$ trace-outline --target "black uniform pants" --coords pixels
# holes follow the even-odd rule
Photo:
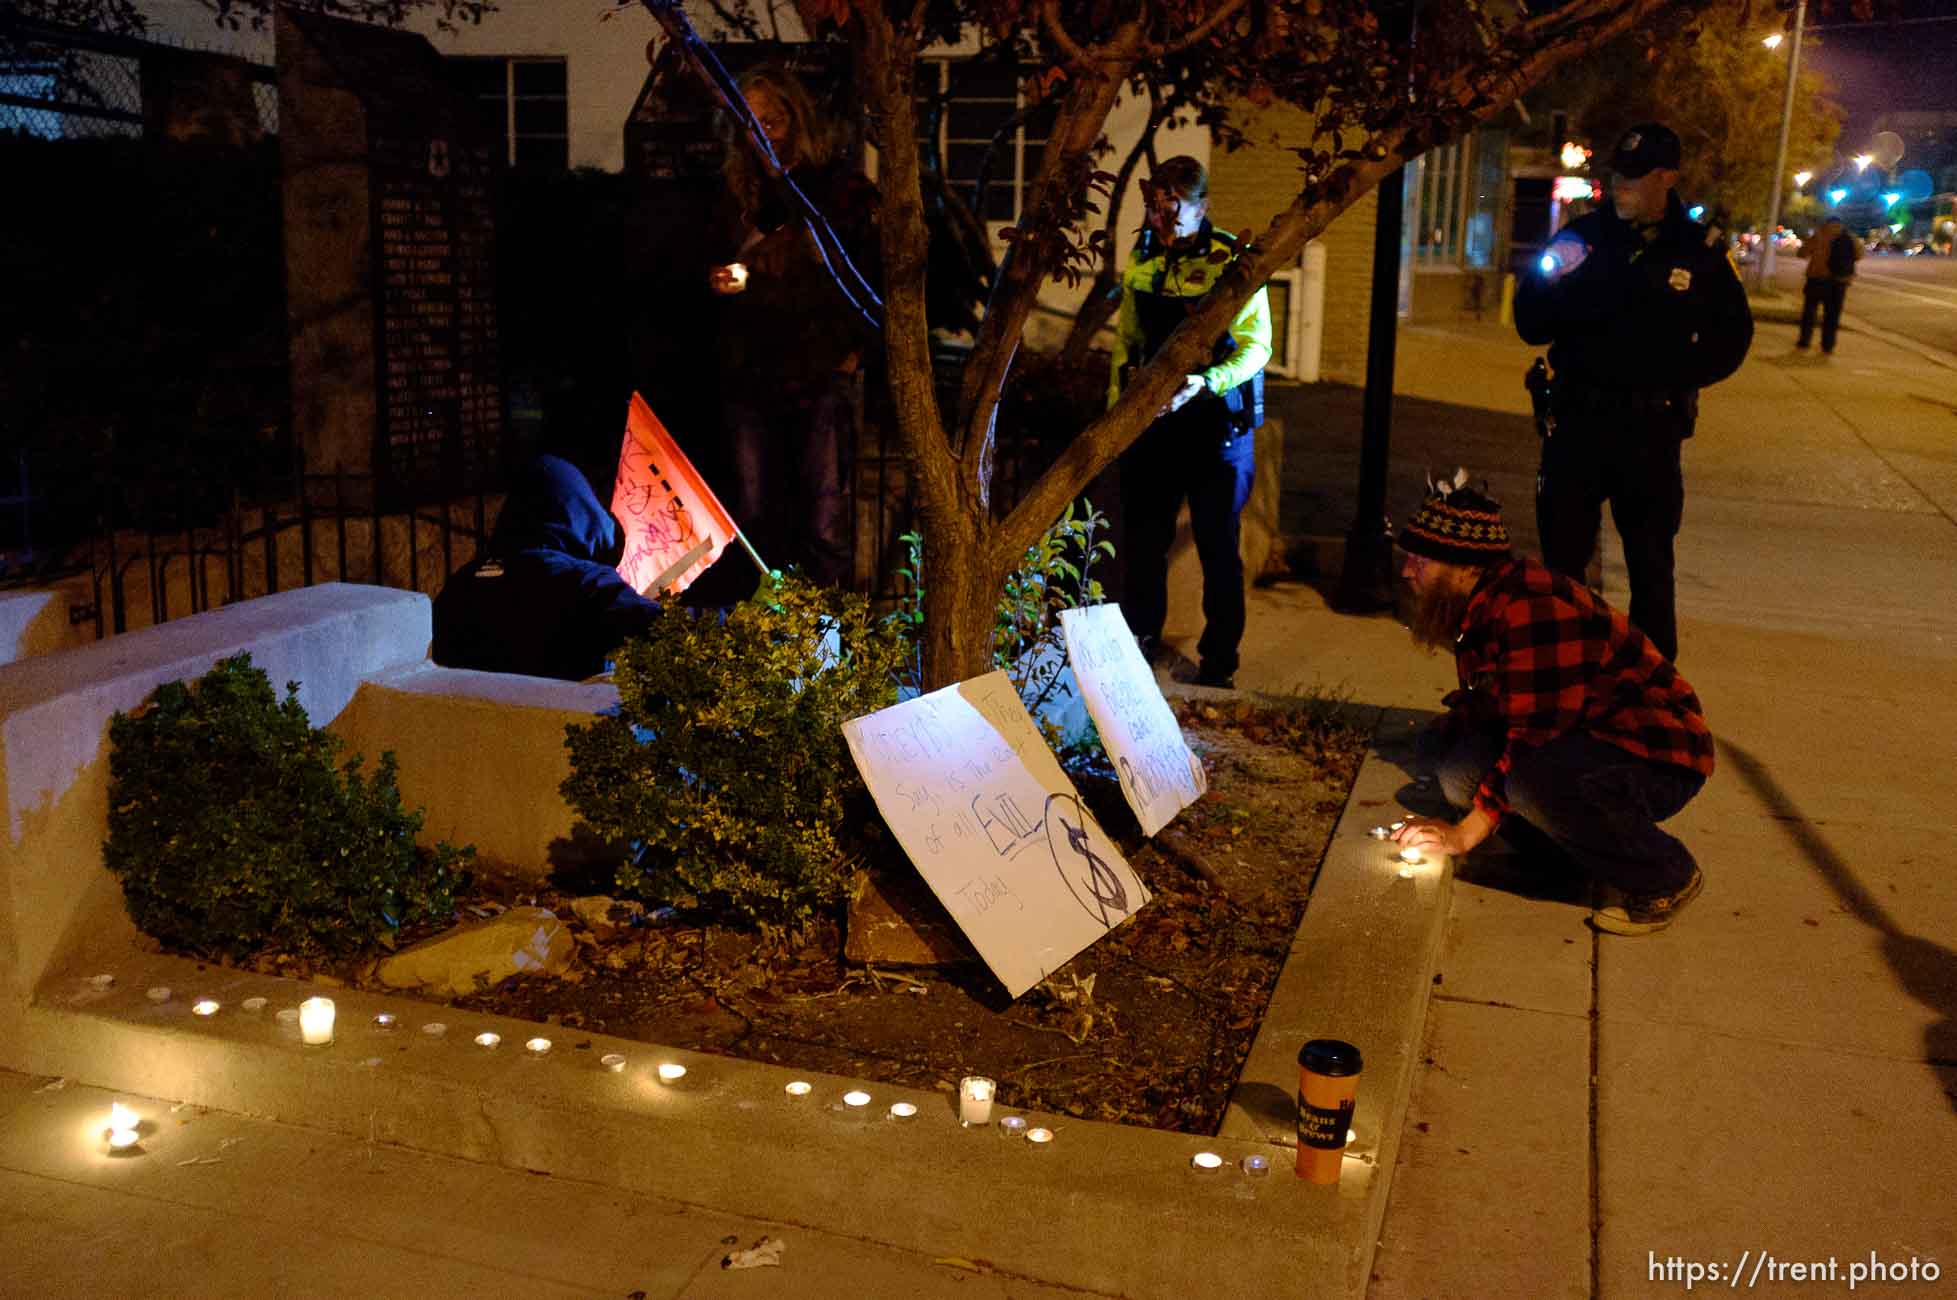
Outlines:
[[[1805,281],[1803,304],[1796,347],[1809,347],[1818,310],[1821,317],[1821,344],[1823,352],[1832,353],[1835,347],[1844,306],[1847,282],[1813,276]]]
[[[1643,758],[1580,731],[1565,734],[1517,760],[1505,782],[1504,795],[1511,808],[1498,830],[1519,852],[1576,870],[1589,877],[1629,893],[1668,893],[1687,884],[1697,864],[1685,845],[1657,825],[1680,811],[1704,786],[1704,776],[1690,768]],[[1451,728],[1444,725],[1423,734],[1422,746],[1449,803],[1464,810],[1484,776],[1494,767],[1506,740],[1501,728]]]
[[[1603,502],[1607,500],[1624,549],[1630,594],[1628,617],[1667,659],[1677,659],[1674,562],[1674,540],[1682,522],[1683,496],[1681,445],[1692,430],[1692,395],[1587,389],[1559,382],[1555,398],[1556,428],[1543,444],[1536,499],[1539,538],[1545,565],[1582,583],[1598,540]]]
[[[1235,673],[1246,616],[1244,571],[1239,547],[1241,511],[1248,500],[1255,470],[1254,432],[1221,437],[1221,401],[1201,396],[1180,411],[1157,421],[1121,459],[1124,581],[1120,604],[1130,629],[1139,637],[1159,638],[1166,617],[1168,556],[1175,538],[1178,511],[1186,496],[1201,573],[1204,626],[1197,648],[1204,670],[1224,677]]]

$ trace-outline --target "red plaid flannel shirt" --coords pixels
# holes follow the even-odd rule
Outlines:
[[[1501,757],[1476,790],[1473,804],[1499,820],[1509,808],[1504,795],[1506,778],[1518,758],[1577,728],[1640,757],[1682,766],[1709,776],[1714,766],[1713,740],[1694,689],[1627,619],[1585,587],[1524,557],[1488,570],[1471,598],[1455,650],[1461,687],[1485,694],[1508,737]]]

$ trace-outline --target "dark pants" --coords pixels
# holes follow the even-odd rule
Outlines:
[[[1630,596],[1628,617],[1667,659],[1677,659],[1674,562],[1674,541],[1682,520],[1683,498],[1681,443],[1692,431],[1691,395],[1614,394],[1604,390],[1559,391],[1556,430],[1543,443],[1536,502],[1539,537],[1544,563],[1581,583],[1597,544],[1603,502],[1607,500],[1624,548]]]
[[[1690,879],[1696,863],[1683,843],[1657,826],[1683,808],[1703,787],[1704,776],[1688,768],[1642,758],[1582,732],[1572,732],[1519,759],[1506,779],[1505,794],[1511,808],[1499,831],[1521,852],[1547,858],[1628,893],[1666,893],[1680,888]],[[1482,778],[1494,767],[1505,739],[1499,729],[1450,729],[1444,725],[1427,734],[1426,745],[1444,795],[1450,804],[1465,810]]]
[[[1797,342],[1796,346],[1802,348],[1809,346],[1818,309],[1821,315],[1821,346],[1824,353],[1831,353],[1835,348],[1848,282],[1821,277],[1811,277],[1806,280]]]
[[[1130,629],[1139,637],[1159,638],[1166,617],[1168,556],[1175,537],[1178,510],[1186,496],[1202,576],[1204,627],[1197,647],[1204,671],[1225,677],[1235,672],[1245,623],[1245,582],[1239,546],[1241,512],[1248,499],[1255,471],[1254,432],[1225,439],[1218,434],[1220,401],[1201,396],[1179,411],[1156,422],[1121,459],[1124,579],[1120,604]]]
[[[773,569],[799,566],[816,582],[847,587],[853,578],[845,473],[856,430],[850,379],[841,375],[813,383],[752,382],[728,393],[722,405],[731,463],[728,509],[763,559]]]

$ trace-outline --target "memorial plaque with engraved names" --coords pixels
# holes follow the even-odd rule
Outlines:
[[[378,455],[383,479],[402,489],[429,484],[459,486],[475,479],[485,453],[500,440],[503,414],[494,278],[494,163],[487,148],[411,130],[396,133],[370,121],[373,188],[377,356],[381,393]]]
[[[281,7],[276,15],[289,318],[295,425],[310,471],[370,473],[379,497],[395,504],[477,486],[503,458],[504,403],[495,295],[495,193],[501,142],[478,132],[474,107],[456,84],[449,66],[424,37]]]

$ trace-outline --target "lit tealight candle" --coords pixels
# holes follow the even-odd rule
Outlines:
[[[203,998],[196,1001],[192,1007],[193,1014],[203,1017],[213,1016],[220,1008],[220,1003],[214,999]]]
[[[299,1006],[299,1019],[302,1041],[306,1045],[327,1045],[333,1042],[334,1033],[335,1005],[332,999],[318,996],[305,999]]]
[[[118,1102],[112,1104],[106,1138],[110,1151],[125,1151],[134,1148],[139,1138],[140,1117],[128,1105]]]
[[[1245,1175],[1253,1178],[1267,1176],[1271,1163],[1266,1155],[1252,1153],[1245,1156],[1240,1163],[1240,1168]]]
[[[688,1069],[683,1065],[670,1062],[662,1062],[657,1067],[657,1073],[661,1082],[670,1084],[678,1081],[686,1075]]]
[[[474,1036],[474,1042],[479,1046],[486,1049],[493,1049],[499,1047],[501,1040],[500,1034],[493,1031],[484,1031]]]
[[[1028,1122],[1024,1116],[1008,1115],[1002,1117],[997,1123],[1002,1136],[1012,1138],[1023,1137],[1028,1126]]]
[[[378,1030],[390,1030],[397,1026],[397,1017],[392,1013],[383,1012],[376,1014],[373,1018],[373,1025]]]
[[[606,1071],[617,1073],[622,1072],[627,1062],[627,1058],[623,1055],[618,1053],[607,1053],[600,1058],[600,1064]]]
[[[860,1090],[852,1090],[844,1094],[842,1099],[845,1105],[855,1111],[859,1111],[869,1103],[872,1098],[868,1092]]]
[[[1381,840],[1387,839],[1390,833],[1386,827],[1382,826],[1375,826],[1370,829],[1369,833],[1373,838]]]
[[[1222,1157],[1218,1153],[1207,1151],[1199,1151],[1193,1155],[1190,1162],[1193,1169],[1198,1172],[1211,1172],[1220,1168],[1224,1162]]]
[[[978,1076],[966,1076],[960,1081],[960,1122],[964,1127],[989,1124],[996,1085],[993,1079]]]
[[[540,1057],[550,1052],[553,1043],[550,1039],[542,1037],[534,1037],[526,1041],[525,1045],[526,1051],[535,1056]]]
[[[802,1080],[794,1080],[785,1085],[785,1094],[792,1100],[804,1098],[810,1095],[812,1091],[812,1084]]]
[[[1026,1140],[1037,1147],[1043,1147],[1053,1142],[1054,1136],[1052,1131],[1043,1127],[1035,1127],[1028,1130],[1026,1134]]]
[[[1409,846],[1400,850],[1399,855],[1402,862],[1412,865],[1418,865],[1423,861],[1422,854],[1418,848]]]
[[[749,273],[744,263],[735,262],[727,265],[727,272],[732,283],[737,289],[744,287]]]
[[[917,1113],[918,1109],[915,1104],[905,1101],[899,1101],[891,1105],[888,1112],[890,1119],[901,1120],[913,1118]]]

